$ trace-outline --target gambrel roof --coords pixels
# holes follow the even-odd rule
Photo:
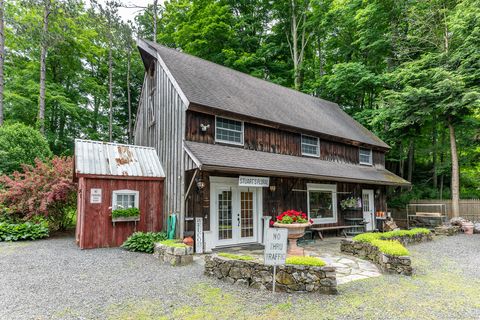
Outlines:
[[[337,104],[306,94],[249,75],[149,41],[139,40],[138,45],[144,55],[145,51],[157,59],[171,77],[186,100],[187,108],[193,104],[212,108],[244,116],[323,134],[385,149],[389,146],[343,111]]]

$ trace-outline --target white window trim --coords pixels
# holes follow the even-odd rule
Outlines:
[[[301,137],[301,150],[302,156],[315,157],[320,157],[320,140],[318,137],[307,135],[302,134]],[[303,150],[303,137],[313,138],[317,140],[317,152],[316,154],[304,153]],[[314,145],[310,144],[306,143],[309,145],[313,146]]]
[[[133,190],[124,189],[120,190],[116,190],[112,191],[112,210],[115,210],[117,202],[117,195],[133,195],[135,196],[134,203],[135,208],[139,208],[139,191]]]
[[[373,165],[373,153],[372,149],[366,148],[359,148],[359,163],[362,165],[371,165],[369,166]],[[368,150],[370,151],[369,162],[365,162],[361,161],[361,159],[360,154],[361,150]]]
[[[238,145],[244,146],[244,122],[236,119],[224,117],[222,116],[215,116],[215,142],[223,143],[227,144]],[[235,142],[221,139],[217,139],[217,132],[218,128],[217,121],[218,118],[235,121],[241,123],[241,142]],[[230,129],[222,128],[220,129],[234,132],[238,132],[238,131]]]
[[[307,209],[309,220],[310,218],[310,191],[327,191],[332,192],[332,202],[333,218],[312,218],[315,224],[338,223],[337,200],[337,184],[313,184],[309,183],[307,186]]]

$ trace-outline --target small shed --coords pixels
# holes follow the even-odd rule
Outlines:
[[[119,246],[133,233],[137,231],[148,231],[157,232],[162,230],[163,214],[163,206],[164,172],[155,149],[147,147],[95,141],[75,139],[75,159],[74,166],[75,178],[78,182],[76,241],[81,249]],[[112,217],[112,210],[139,208],[139,215],[131,217]]]

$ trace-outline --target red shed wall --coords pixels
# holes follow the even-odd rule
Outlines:
[[[104,179],[85,177],[80,177],[79,182],[78,207],[78,212],[76,236],[77,242],[81,249],[105,247],[119,247],[134,231],[152,231],[157,232],[162,230],[163,212],[163,180],[135,180],[113,179]],[[139,198],[140,220],[135,226],[135,222],[117,222],[114,227],[111,219],[112,191],[125,189],[139,191]],[[102,203],[98,204],[90,204],[90,191],[93,187],[102,189]]]

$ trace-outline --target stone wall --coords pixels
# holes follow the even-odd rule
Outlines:
[[[258,261],[253,260],[249,261],[234,260],[214,255],[205,256],[205,274],[225,281],[234,284],[262,290],[272,290],[273,266],[267,266]],[[337,294],[337,285],[335,268],[326,266],[320,267],[292,265],[277,266],[276,283],[276,291],[293,292],[318,292],[326,294]]]
[[[422,233],[419,233],[413,236],[407,236],[395,237],[387,239],[388,240],[396,240],[403,244],[405,246],[406,246],[410,244],[420,243],[433,240],[433,233],[426,234]]]
[[[449,226],[443,225],[435,228],[435,234],[438,235],[442,235],[451,236],[459,234],[460,230],[460,227],[458,226]]]
[[[154,250],[154,256],[158,258],[161,262],[170,264],[176,266],[189,264],[193,262],[193,247],[189,246],[185,247],[178,247],[168,246],[160,243],[156,243]]]
[[[358,242],[348,239],[343,239],[341,243],[341,252],[349,254],[374,262],[383,272],[407,275],[412,275],[413,269],[411,265],[411,260],[409,256],[394,256],[381,253],[378,248],[368,243]]]

